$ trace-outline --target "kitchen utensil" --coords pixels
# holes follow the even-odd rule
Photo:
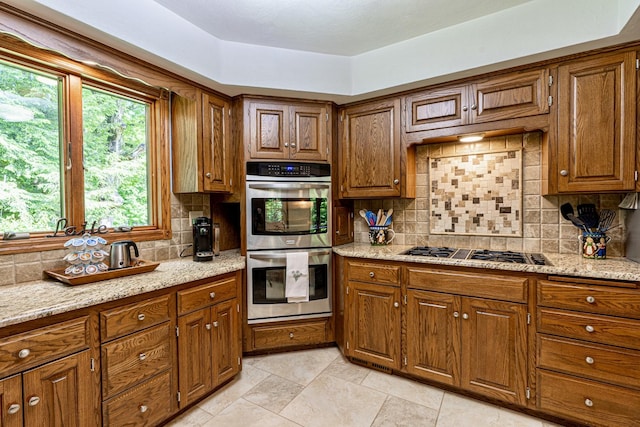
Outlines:
[[[367,220],[369,225],[373,227],[376,223],[376,218],[374,213],[370,211],[366,211]]]
[[[368,226],[369,224],[370,226],[369,221],[366,211],[364,209],[360,209],[362,210],[359,210],[359,215],[367,222]]]
[[[387,226],[388,226],[391,224],[392,220],[393,208],[392,208],[388,210],[386,214],[386,218],[384,224],[382,225]]]
[[[381,209],[379,209],[377,214],[376,219],[375,225],[379,226],[381,225],[380,221],[382,220],[383,212],[383,210]]]
[[[588,233],[590,231],[582,220],[575,216],[573,208],[570,203],[564,203],[560,208],[562,216],[567,220],[571,221],[576,227],[581,228]]]
[[[616,216],[616,212],[608,209],[604,209],[599,212],[599,218],[598,229],[600,232],[604,232],[610,229]]]
[[[134,248],[135,256],[139,258],[139,252],[137,246],[134,242],[130,240],[120,241],[111,243],[110,256],[110,269],[118,269],[130,267],[132,266],[132,262],[130,250],[132,247]]]
[[[578,217],[584,222],[588,229],[593,230],[597,228],[599,221],[599,217],[598,213],[594,204],[581,204],[577,206],[578,213]]]

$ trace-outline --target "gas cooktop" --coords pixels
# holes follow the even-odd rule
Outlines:
[[[488,261],[525,264],[544,265],[548,264],[547,260],[542,254],[507,251],[478,250],[453,248],[447,247],[436,247],[420,246],[410,249],[402,254],[406,255],[444,258],[461,259],[481,260]]]

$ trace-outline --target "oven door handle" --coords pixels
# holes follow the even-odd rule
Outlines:
[[[286,256],[280,255],[281,254],[276,255],[262,254],[248,254],[249,258],[260,260],[286,260]],[[329,255],[332,252],[329,250],[324,250],[320,251],[309,251],[309,256]]]
[[[247,187],[254,189],[263,189],[261,190],[276,189],[297,190],[300,189],[329,189],[331,184],[317,183],[319,184],[309,183],[295,183],[287,182],[285,183],[249,183]]]

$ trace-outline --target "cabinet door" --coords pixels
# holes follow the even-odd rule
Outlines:
[[[548,93],[549,83],[549,74],[548,69],[542,69],[518,73],[514,73],[492,78],[482,82],[475,83],[471,86],[472,96],[470,111],[472,123],[479,123],[537,115],[549,112]]]
[[[185,407],[193,401],[212,389],[211,342],[211,309],[208,307],[177,318],[178,320],[179,331],[178,340],[179,374],[179,390],[181,394],[181,407]]]
[[[239,371],[239,361],[240,351],[238,343],[239,330],[238,317],[238,304],[236,298],[216,305],[212,308],[213,314],[213,341],[211,354],[212,358],[214,386],[222,383],[236,375]]]
[[[467,86],[457,86],[453,87],[433,90],[410,95],[405,98],[406,119],[405,123],[407,132],[423,131],[468,124],[468,109]]]
[[[346,198],[354,198],[397,197],[401,195],[400,178],[400,152],[401,146],[400,123],[400,99],[392,99],[370,104],[344,109],[341,115],[341,137],[342,149],[340,159],[340,196]]]
[[[330,146],[328,139],[330,132],[328,128],[329,122],[328,110],[326,105],[317,106],[313,105],[304,106],[298,105],[289,106],[290,139],[290,147],[289,153],[291,159],[300,160],[326,161],[329,156],[328,147]]]
[[[7,427],[21,427],[23,423],[22,390],[22,383],[20,374],[15,376],[0,380],[0,426]]]
[[[459,385],[460,379],[460,336],[459,313],[460,298],[451,295],[408,289],[407,294],[407,316],[406,323],[407,361],[407,369],[409,373],[428,379],[452,385]]]
[[[279,104],[250,102],[249,107],[250,147],[249,154],[251,159],[289,159],[289,131],[286,126],[287,115],[287,106]]]
[[[100,413],[99,390],[93,387],[90,352],[86,350],[23,373],[24,419],[25,425],[66,426],[77,427],[81,426],[100,425]]]
[[[214,192],[224,192],[228,193],[232,191],[232,181],[233,161],[231,153],[230,113],[230,103],[206,93],[202,96],[203,108],[203,134],[202,138],[203,148],[203,154],[204,190]]]
[[[549,173],[557,173],[558,192],[588,192],[634,190],[636,115],[636,88],[635,51],[598,57],[593,59],[565,64],[558,67],[558,126],[556,140],[558,155],[558,170]]]
[[[469,298],[462,298],[462,344],[461,348],[462,372],[461,384],[463,388],[501,400],[520,405],[525,405],[527,345],[526,305]]]
[[[394,369],[400,369],[400,310],[399,306],[400,298],[400,288],[396,287],[355,282],[350,281],[348,287],[348,302],[350,313],[349,320],[350,338],[348,342],[348,354],[353,357],[382,366]]]
[[[353,230],[353,224],[352,209],[345,206],[339,206],[333,205],[333,223],[335,226],[334,245],[341,245],[346,243],[353,242],[354,237]]]

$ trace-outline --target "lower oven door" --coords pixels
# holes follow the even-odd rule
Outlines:
[[[302,318],[326,317],[331,315],[331,302],[332,298],[331,285],[331,264],[332,256],[331,248],[313,249],[266,251],[247,251],[247,304],[248,324]],[[287,252],[309,252],[309,302],[288,303],[285,293],[286,257]]]

